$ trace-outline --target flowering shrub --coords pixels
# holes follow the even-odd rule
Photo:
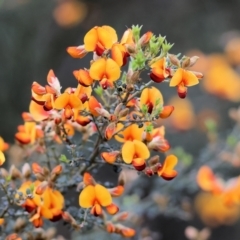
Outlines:
[[[165,180],[173,180],[178,174],[175,168],[179,160],[175,155],[167,153],[171,147],[166,139],[164,126],[157,125],[157,119],[167,119],[174,110],[174,106],[164,106],[163,96],[158,88],[162,82],[168,83],[170,87],[175,87],[180,98],[186,98],[188,87],[198,84],[202,74],[188,70],[197,61],[198,57],[190,57],[170,54],[169,51],[173,45],[168,43],[164,36],[156,36],[150,31],[140,36],[141,27],[135,26],[126,30],[120,40],[112,26],[93,27],[84,37],[84,45],[68,47],[67,52],[74,58],[82,58],[87,54],[93,53],[93,57],[88,68],[75,70],[73,74],[76,79],[76,87],[69,87],[63,91],[59,81],[51,69],[47,77],[47,85],[43,86],[36,82],[32,83],[32,98],[30,104],[29,111],[22,114],[24,124],[19,126],[15,138],[17,142],[24,150],[27,156],[20,170],[16,166],[12,165],[9,170],[1,167],[1,178],[0,187],[4,194],[0,208],[0,225],[7,239],[37,239],[37,235],[42,234],[47,239],[51,239],[54,235],[46,229],[46,221],[56,222],[63,221],[74,229],[84,232],[92,229],[96,226],[109,233],[115,233],[125,237],[132,237],[136,234],[135,230],[127,225],[122,224],[128,217],[130,213],[123,211],[113,200],[124,193],[126,180],[122,169],[127,168],[149,177],[160,177]],[[118,181],[115,185],[100,182],[95,174],[105,164],[112,165],[115,171],[119,174]],[[69,187],[74,187],[74,192],[79,190],[79,206],[75,213],[71,211],[72,204],[66,193]],[[1,138],[0,145],[0,164],[4,164],[5,158],[3,152],[8,147]],[[41,227],[47,230],[40,232],[36,232],[32,230]],[[159,154],[163,152],[166,156],[164,160],[160,159]],[[143,72],[147,72],[149,77],[140,78]],[[213,191],[218,188],[217,183],[212,183]],[[18,221],[12,223],[9,219],[17,217]],[[69,150],[66,154],[62,154],[62,148]],[[205,169],[208,175],[212,174],[209,169]],[[155,81],[155,87],[151,86]]]

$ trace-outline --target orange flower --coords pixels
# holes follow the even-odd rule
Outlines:
[[[214,55],[209,56],[208,68],[203,81],[203,86],[205,90],[211,94],[213,94],[225,99],[229,100],[233,102],[239,102],[240,98],[239,94],[240,88],[240,75],[233,69],[224,56],[218,54],[214,54]],[[227,85],[226,82],[226,78],[227,80]]]
[[[124,66],[125,65],[127,61],[127,56],[128,58],[129,54],[124,46],[125,45],[123,45],[119,43],[116,43],[112,46],[111,51],[111,56],[114,61],[120,66]]]
[[[32,100],[31,102],[30,100],[29,111],[32,117],[35,121],[40,122],[44,120],[48,119],[51,114],[51,111],[45,111],[43,106],[39,104]]]
[[[143,168],[142,171],[145,167],[145,160],[149,158],[150,154],[148,149],[146,145],[142,142],[138,140],[135,140],[131,141],[126,141],[123,146],[122,149],[122,157],[124,162],[128,164],[131,164],[133,161],[133,165],[137,167],[135,168]]]
[[[186,70],[182,68],[179,68],[174,74],[171,80],[170,81],[170,87],[176,87],[177,85],[177,91],[180,98],[185,98],[187,93],[187,87],[193,86],[199,83],[199,81],[197,77],[193,72]]]
[[[170,156],[167,156],[163,164],[164,165],[157,170],[158,176],[160,176],[164,179],[167,180],[171,180],[176,177],[178,173],[177,172],[174,168],[176,165],[178,161],[177,157],[173,155],[168,155]]]
[[[15,135],[15,139],[22,144],[34,144],[36,140],[43,137],[43,131],[37,127],[35,122],[25,122],[24,125],[22,125],[18,126],[18,131]]]
[[[82,191],[79,196],[79,205],[83,208],[92,208],[91,211],[91,213],[97,216],[102,214],[102,207],[106,207],[112,204],[112,198],[110,193],[106,188],[99,184],[94,185],[96,186],[90,185],[86,186]]]
[[[30,106],[30,112],[35,121],[41,121],[49,117],[50,113],[45,113],[48,111],[52,110],[54,101],[57,95],[61,94],[60,93],[61,88],[60,83],[58,79],[55,75],[53,71],[54,70],[50,70],[47,76],[47,81],[49,85],[47,85],[44,87],[39,84],[35,81],[32,85],[32,100]]]
[[[239,207],[238,205],[233,205],[229,206],[224,203],[223,200],[222,196],[204,192],[200,192],[196,197],[194,205],[197,213],[203,222],[208,226],[213,227],[217,227],[223,225],[231,225],[235,223],[239,218],[240,214]]]
[[[165,134],[165,128],[166,127],[162,126],[161,127],[154,129],[150,135],[151,135],[150,139],[151,139],[147,145],[149,149],[152,149],[157,151],[164,152],[168,151],[170,148],[170,146],[167,140],[164,138]]]
[[[118,64],[113,60],[111,58],[105,59],[106,58],[101,58],[92,63],[92,64],[89,71],[90,75],[91,78],[95,80],[99,80],[102,87],[105,89],[108,87],[113,87],[113,82],[119,79],[120,75],[120,68]]]
[[[225,182],[221,179],[216,177],[212,171],[208,166],[202,166],[199,170],[197,176],[197,182],[200,187],[205,191],[207,191],[213,194],[220,195],[221,195],[223,203],[229,206],[232,205],[237,204],[237,206],[240,202],[240,190],[239,192],[240,184],[240,179],[239,177],[230,179],[229,180]]]
[[[160,113],[159,117],[163,119],[167,118],[171,115],[174,110],[174,106],[168,105],[170,106],[163,106],[163,108],[161,112]]]
[[[0,166],[4,164],[3,163],[5,162],[5,157],[2,151],[0,151]]]
[[[60,219],[61,217],[62,211],[64,204],[64,199],[62,195],[59,191],[53,189],[47,186],[44,191],[40,191],[41,195],[37,194],[37,190],[41,183],[42,182],[36,181],[34,182],[28,181],[24,183],[23,183],[18,192],[16,195],[16,198],[21,206],[25,208],[27,212],[33,213],[33,214],[30,220],[36,228],[37,227],[41,227],[43,224],[43,217],[52,221],[56,221]],[[28,191],[30,191],[31,197],[28,197],[27,194]],[[34,189],[31,193],[30,189]],[[21,192],[21,195],[18,194]]]
[[[84,45],[79,45],[81,46],[72,46],[67,48],[67,51],[70,56],[74,58],[82,58],[87,54],[87,50],[86,52]]]
[[[199,170],[197,176],[197,182],[200,187],[205,191],[210,191],[210,192],[218,194],[223,192],[223,187],[222,183],[214,174],[210,167],[206,166],[202,166]]]
[[[163,81],[169,76],[169,72],[166,68],[166,59],[164,58],[162,58],[158,60],[152,64],[150,66],[152,70],[151,69],[150,77],[153,81],[159,83]]]
[[[95,116],[100,116],[100,115],[99,111],[104,108],[102,106],[94,96],[91,96],[89,99],[88,104],[89,102],[89,109],[92,115]]]
[[[162,107],[163,103],[163,97],[161,93],[157,88],[153,87],[149,88],[145,88],[142,92],[140,98],[140,106],[147,105],[148,109],[148,113],[150,113],[151,114],[154,109],[157,108]]]
[[[132,28],[131,30],[130,28],[126,30],[123,35],[121,39],[120,43],[124,45],[130,45],[130,46],[135,44],[134,39],[133,41],[133,37]]]
[[[64,93],[57,97],[57,98],[54,103],[54,108],[58,110],[60,110],[64,109],[64,116],[67,118],[65,119],[70,119],[73,117],[74,113],[74,109],[78,109],[81,105],[81,101],[80,100],[76,95],[77,94],[65,92]]]
[[[102,159],[108,163],[112,164],[113,163],[115,162],[119,154],[119,151],[115,151],[111,152],[102,152],[101,155]]]
[[[174,106],[174,110],[166,123],[177,130],[184,131],[186,131],[194,127],[196,118],[195,115],[193,106],[190,100],[186,99],[188,98],[179,100],[179,97],[175,96],[176,97],[171,98],[169,102],[168,101],[169,105],[173,105]]]
[[[0,151],[5,151],[9,148],[9,144],[4,141],[2,137],[0,137]]]
[[[3,225],[5,221],[4,222],[4,218],[0,218],[0,226]]]
[[[93,80],[90,76],[89,71],[85,69],[83,70],[84,69],[81,69],[73,71],[73,73],[75,77],[81,85],[87,87],[91,85],[92,85],[93,81]]]
[[[86,33],[85,37],[84,38],[84,46],[86,51],[90,52],[91,51],[95,51],[100,57],[105,50],[106,49],[111,49],[112,45],[117,42],[117,36],[116,32],[112,27],[108,26],[104,26],[100,27],[96,26]]]
[[[130,141],[137,140],[142,141],[142,137],[144,130],[143,128],[139,128],[137,124],[133,124],[125,128],[124,130],[120,131],[120,130],[124,128],[124,125],[121,123],[119,123],[118,122],[116,131],[118,132],[119,130],[119,134],[116,136],[115,137],[116,140],[120,142]]]
[[[94,179],[90,174],[86,172],[83,176],[83,183],[85,187],[84,188],[81,192],[79,196],[79,205],[83,208],[91,208],[91,213],[96,216],[98,216],[102,214],[102,207],[105,207],[108,213],[112,215],[118,212],[119,208],[112,201],[112,196],[117,197],[115,196],[120,196],[123,192],[124,189],[123,186],[118,186],[114,188],[110,189],[108,189],[101,185],[96,183]]]

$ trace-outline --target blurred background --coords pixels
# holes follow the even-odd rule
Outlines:
[[[238,114],[232,110],[229,117],[229,109],[239,107],[240,95],[240,0],[148,0],[150,1],[128,0],[117,1],[113,0],[0,0],[0,134],[8,142],[13,143],[14,135],[18,125],[22,123],[21,113],[28,110],[31,93],[31,85],[34,80],[45,85],[48,70],[52,68],[62,84],[63,88],[69,86],[75,87],[77,83],[73,76],[72,71],[83,67],[87,67],[89,62],[88,58],[77,60],[70,57],[65,51],[68,46],[82,45],[84,34],[95,25],[109,25],[116,29],[119,36],[129,27],[135,24],[143,25],[142,33],[149,31],[166,36],[168,41],[175,44],[171,51],[176,54],[181,53],[191,56],[198,55],[200,59],[193,69],[203,72],[205,77],[198,86],[189,89],[187,98],[183,100],[176,98],[176,90],[164,85],[159,86],[162,91],[166,104],[174,105],[176,109],[171,117],[162,123],[167,127],[167,138],[175,150],[188,153],[192,161],[197,161],[205,156],[205,160],[210,158],[218,161],[217,152],[222,149],[219,144],[211,153],[214,157],[208,156],[210,144],[218,142],[217,138],[224,141],[235,126]],[[185,234],[186,227],[191,224],[200,229],[207,225],[212,229],[211,221],[216,221],[211,215],[207,222],[198,213],[190,220],[182,219],[174,215],[170,217],[160,214],[147,223],[149,230],[159,232],[157,239],[169,240],[194,239]],[[211,236],[207,239],[229,239],[234,240],[240,239],[239,218],[239,208],[233,210],[234,218],[230,226],[225,226],[228,220],[222,222],[213,228]],[[209,131],[217,131],[219,134],[209,134]],[[195,239],[206,240],[206,236],[203,237]],[[190,180],[186,174],[186,183]],[[179,191],[180,196],[184,196],[184,193]],[[234,174],[239,174],[237,169]],[[235,135],[239,136],[235,131]]]

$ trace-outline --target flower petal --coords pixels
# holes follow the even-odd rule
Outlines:
[[[54,108],[58,110],[60,110],[64,108],[68,105],[70,97],[70,94],[69,94],[65,92],[66,93],[61,94],[55,101],[54,104]]]
[[[121,71],[120,72],[120,68],[118,64],[113,60],[109,58],[106,61],[106,76],[109,81],[115,81],[119,79]]]
[[[115,151],[111,152],[102,152],[101,155],[102,159],[108,163],[112,164],[113,163],[116,161],[117,157],[119,154],[119,152],[118,151]]]
[[[81,106],[81,102],[79,98],[79,97],[74,94],[70,94],[69,100],[69,104],[71,107],[72,108],[79,108]]]
[[[101,206],[105,207],[111,204],[112,203],[112,199],[111,195],[107,189],[101,185],[100,184],[96,184],[95,187],[95,191],[96,199]]]
[[[5,157],[2,151],[0,151],[0,166],[4,164],[3,163],[5,162]]]
[[[96,199],[95,187],[91,185],[89,185],[83,189],[79,196],[79,203],[80,207],[85,208],[89,208],[93,206]]]
[[[171,180],[173,178],[177,175],[177,171],[175,170],[174,169],[174,168],[176,165],[178,161],[177,157],[173,155],[168,155],[170,156],[167,156],[162,167],[158,171],[158,175],[163,177],[163,178],[167,180]]]
[[[84,38],[84,46],[86,51],[94,51],[96,47],[98,40],[98,38],[97,27],[92,28],[90,31],[89,30],[86,34]]]
[[[104,77],[106,66],[106,60],[103,58],[101,58],[99,59],[92,63],[92,64],[89,71],[90,77],[95,80],[100,80]]]
[[[122,151],[122,157],[125,163],[130,164],[132,161],[134,157],[135,153],[135,146],[133,142],[131,141],[127,141],[123,144]]]
[[[199,83],[199,81],[196,75],[190,71],[184,70],[183,75],[183,77],[184,85],[190,87],[188,86],[193,86]]]
[[[182,82],[183,78],[184,69],[180,68],[179,68],[175,73],[170,81],[170,87],[174,87],[178,85]]]
[[[42,106],[38,104],[34,101],[32,101],[30,102],[29,111],[35,121],[39,122],[46,119],[50,116],[50,112],[49,111],[45,111],[43,107],[44,106]]]
[[[111,215],[112,215],[116,214],[119,210],[119,207],[115,204],[113,203],[109,205],[106,207],[107,212]]]
[[[138,158],[147,159],[149,158],[150,154],[150,153],[146,145],[142,142],[138,140],[134,140],[133,142],[135,147],[135,154],[136,154]]]
[[[216,193],[221,193],[222,191],[222,187],[221,185],[214,174],[211,168],[207,166],[202,166],[199,170],[197,176],[197,182],[201,189],[205,191],[208,191]]]

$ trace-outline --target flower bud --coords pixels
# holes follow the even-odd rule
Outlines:
[[[32,162],[32,170],[34,173],[35,174],[43,174],[43,169],[39,164],[34,162],[33,164]]]
[[[170,54],[168,54],[169,59],[172,65],[180,67],[178,66],[180,66],[180,62],[176,55]]]
[[[164,119],[169,117],[172,113],[174,109],[174,106],[164,106],[159,116],[160,118]]]
[[[48,182],[47,181],[43,181],[43,183],[42,181],[40,185],[38,185],[38,187],[36,189],[35,193],[38,195],[42,195],[44,193],[48,186]]]
[[[0,175],[4,178],[8,178],[10,174],[8,172],[5,168],[0,168]]]
[[[129,113],[129,109],[128,108],[124,108],[126,109],[121,110],[118,116],[119,118],[126,117]]]
[[[115,109],[114,114],[115,115],[117,116],[122,109],[123,105],[123,103],[120,103],[120,105],[119,103]]]
[[[51,173],[53,174],[60,175],[62,172],[62,168],[63,170],[62,165],[58,165],[54,167]]]
[[[147,32],[143,35],[141,37],[138,42],[138,44],[142,45],[140,46],[145,46],[150,40],[153,35],[154,34],[150,31]]]
[[[136,53],[136,49],[135,45],[131,44],[125,44],[126,49],[129,54],[135,54]]]
[[[71,57],[76,58],[82,58],[87,54],[87,50],[86,52],[84,45],[79,45],[81,46],[76,46],[68,47],[67,50],[68,53]]]
[[[194,56],[190,58],[190,62],[189,67],[191,67],[196,63],[199,58],[198,56]]]
[[[203,78],[204,75],[200,72],[192,71],[191,72],[199,79]]]
[[[150,166],[152,166],[158,163],[159,163],[160,157],[158,155],[154,155],[156,156],[151,157],[148,162]]]
[[[12,165],[10,168],[9,172],[11,176],[11,177],[13,180],[21,178],[22,176],[21,172],[14,166],[16,165]]]
[[[31,169],[29,163],[25,163],[22,168],[22,174],[24,178],[28,179],[30,177],[31,173]]]
[[[182,68],[186,68],[190,66],[190,59],[188,56],[187,58],[183,60],[182,64]]]
[[[122,186],[124,186],[126,181],[126,176],[124,172],[125,171],[121,171],[121,173],[119,175],[118,180],[118,184]]]
[[[113,121],[113,123],[110,123],[107,127],[105,131],[105,138],[108,140],[110,140],[114,134],[116,130],[116,125]]]
[[[25,226],[26,224],[26,220],[23,218],[17,218],[17,220],[15,222],[14,227],[14,231],[17,232],[21,231]]]

